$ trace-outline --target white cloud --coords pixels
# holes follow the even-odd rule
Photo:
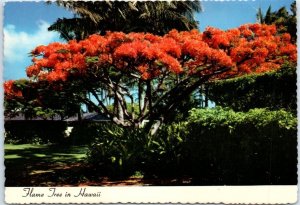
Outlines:
[[[58,39],[58,34],[54,32],[50,32],[47,30],[50,24],[44,21],[39,21],[38,26],[36,31],[32,33],[28,33],[23,31],[16,31],[15,25],[8,25],[4,27],[4,61],[7,63],[20,63],[24,61],[28,61],[28,53],[32,50],[39,45],[46,45]]]

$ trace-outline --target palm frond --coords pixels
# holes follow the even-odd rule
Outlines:
[[[84,19],[86,25],[82,25],[78,19],[58,21],[53,24],[50,29],[65,32],[60,34],[66,38],[74,37],[78,38],[82,35],[77,34],[73,36],[72,33],[78,33],[78,30],[88,29],[82,33],[87,34],[97,31],[102,34],[107,30],[114,31],[133,32],[131,31],[140,32],[150,32],[156,34],[162,35],[172,29],[185,30],[196,29],[198,26],[197,22],[194,18],[194,13],[202,10],[201,5],[199,0],[193,1],[136,1],[112,1],[108,0],[102,1],[69,1],[59,0],[55,3],[79,15],[76,17]],[[75,24],[67,26],[62,24]]]
[[[262,12],[262,10],[263,9],[259,8],[257,13],[256,16],[257,21],[262,24],[264,23],[264,16]]]

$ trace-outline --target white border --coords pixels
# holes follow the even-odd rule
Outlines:
[[[118,187],[56,187],[55,193],[61,193],[62,196],[50,197],[53,191],[53,187],[34,187],[32,194],[44,194],[43,197],[39,197],[26,195],[30,187],[5,187],[5,193],[6,197],[4,202],[8,203],[20,203],[24,204],[33,203],[112,203],[193,203],[241,203],[252,204],[256,203],[261,204],[277,204],[296,203],[297,199],[297,193],[298,189],[296,185],[288,185],[284,186],[200,186],[191,186],[187,187],[183,186],[139,187],[130,186]],[[95,193],[94,197],[81,195],[76,197],[80,192],[83,193],[84,188],[86,193]],[[69,197],[64,197],[67,191],[71,196]]]
[[[47,196],[50,187],[36,187],[33,189],[37,192],[45,193],[45,197],[40,198],[26,197],[22,197],[25,187],[4,187],[4,165],[2,156],[0,163],[0,181],[2,185],[0,188],[0,204],[4,203],[4,193],[6,203],[20,203],[24,204],[35,203],[121,203],[171,203],[240,203],[252,204],[256,203],[261,204],[277,204],[296,203],[297,199],[298,185],[290,186],[222,186],[168,187],[86,187],[87,192],[101,192],[100,197],[69,197],[71,198],[62,197],[56,198]],[[0,48],[0,72],[0,83],[4,82],[2,74],[3,68],[3,9],[5,2],[14,2],[33,1],[31,0],[0,0]],[[78,193],[82,187],[56,187],[57,191],[63,193],[68,192],[74,195]],[[0,106],[0,129],[3,134],[3,107]],[[3,156],[4,151],[3,144],[0,142],[0,152]],[[297,85],[300,86],[299,70],[297,73]],[[1,86],[0,102],[2,103],[3,91]],[[300,62],[299,49],[298,51],[298,66]],[[297,7],[300,7],[300,0],[297,0]],[[300,45],[300,38],[298,37],[297,45]],[[300,31],[299,22],[296,28]],[[296,21],[300,22],[299,14]],[[34,0],[37,2],[45,0]],[[297,129],[300,130],[300,124]],[[300,160],[299,155],[297,160]]]

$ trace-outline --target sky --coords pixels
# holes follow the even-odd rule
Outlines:
[[[4,80],[26,78],[25,68],[31,64],[31,59],[28,54],[32,50],[39,45],[45,45],[55,41],[62,41],[57,32],[50,32],[46,29],[59,18],[67,17],[68,18],[72,17],[74,14],[61,7],[56,6],[56,4],[49,5],[44,2],[6,2],[4,8],[4,20],[3,24],[4,38]],[[256,12],[260,6],[265,14],[265,12],[271,4],[273,12],[277,10],[284,5],[289,9],[293,0],[250,0],[248,1],[201,1],[203,11],[195,15],[196,19],[200,24],[200,31],[202,31],[208,26],[218,27],[225,30],[239,26],[246,23],[256,23]]]

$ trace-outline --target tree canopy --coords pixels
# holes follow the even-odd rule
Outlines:
[[[205,86],[202,86],[202,93],[205,93],[206,102],[210,100],[216,103],[216,105],[225,106],[240,111],[247,111],[250,109],[260,107],[274,109],[284,108],[295,113],[296,111],[296,64],[282,63],[281,70],[266,74],[256,74],[228,80],[222,80],[206,84]],[[257,13],[257,21],[263,24],[275,25],[277,29],[277,33],[280,34],[289,33],[291,36],[291,40],[294,44],[296,41],[296,0],[291,4],[290,11],[285,7],[282,7],[276,11],[272,11],[271,5],[264,15],[260,7]],[[228,90],[234,90],[234,92],[225,92]]]
[[[15,116],[21,113],[27,118],[41,117],[47,119],[60,116],[61,120],[79,113],[80,111],[80,104],[77,102],[72,90],[70,90],[70,87],[65,87],[61,84],[52,85],[44,81],[45,82],[34,83],[26,79],[21,79],[13,81],[13,80],[6,81],[3,88],[7,91],[5,97],[5,109],[4,114],[11,117]]]
[[[185,99],[200,85],[208,81],[239,76],[251,73],[260,73],[280,69],[281,64],[286,61],[296,64],[296,46],[290,42],[291,38],[289,34],[277,34],[275,25],[253,24],[247,24],[235,29],[225,31],[209,27],[202,33],[196,30],[180,32],[173,30],[163,36],[154,35],[149,33],[137,33],[109,32],[104,35],[92,35],[81,41],[72,40],[67,43],[53,43],[36,47],[31,53],[33,57],[33,64],[26,69],[31,84],[38,85],[45,82],[50,86],[57,87],[63,85],[61,89],[56,89],[57,93],[65,91],[66,86],[71,90],[73,97],[87,105],[90,109],[106,115],[115,123],[124,126],[139,126],[143,120],[147,119],[151,121],[158,120],[162,121]],[[10,99],[15,97],[22,98],[24,92],[16,87],[14,82],[5,82],[5,98]],[[105,99],[113,105],[113,110],[109,109]],[[134,112],[134,104],[138,104],[139,112]]]
[[[49,30],[54,31],[58,31],[63,39],[69,40],[74,39],[81,40],[92,34],[98,33],[104,35],[108,31],[121,31],[126,33],[133,32],[149,32],[154,34],[163,35],[172,29],[176,29],[180,31],[196,29],[198,22],[193,18],[194,12],[199,12],[201,8],[200,2],[198,0],[194,1],[122,1],[56,1],[57,4],[66,8],[72,11],[76,14],[74,18],[67,18],[59,19],[49,27]]]

